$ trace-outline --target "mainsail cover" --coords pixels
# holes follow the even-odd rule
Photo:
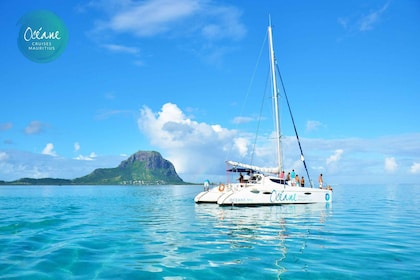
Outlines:
[[[232,161],[227,161],[227,165],[228,164],[235,167],[241,167],[247,169],[253,170],[259,172],[266,173],[279,174],[280,172],[279,168],[277,167],[271,168],[255,166],[238,162]]]

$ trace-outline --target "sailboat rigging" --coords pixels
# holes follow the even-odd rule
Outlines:
[[[274,112],[274,118],[276,138],[276,148],[277,166],[271,168],[255,166],[234,161],[228,161],[226,162],[230,167],[227,172],[245,172],[250,175],[246,180],[240,179],[240,183],[226,183],[200,193],[195,197],[195,203],[216,203],[222,206],[255,206],[262,205],[299,204],[330,202],[332,201],[332,189],[317,189],[313,188],[307,168],[297,130],[285,89],[275,57],[273,43],[271,20],[270,18],[267,31],[268,35],[272,96]],[[279,92],[277,86],[277,73],[280,80],[285,96],[299,146],[301,159],[302,160],[311,186],[311,188],[299,187],[293,178],[287,179],[279,176],[283,170],[280,122],[279,107]]]

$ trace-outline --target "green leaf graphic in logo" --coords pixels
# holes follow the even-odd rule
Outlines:
[[[31,12],[25,15],[18,21],[18,25],[21,25],[17,41],[19,49],[25,57],[32,61],[39,63],[46,63],[54,60],[61,55],[67,46],[68,38],[68,32],[64,24],[60,18],[52,12],[44,10],[40,10]]]

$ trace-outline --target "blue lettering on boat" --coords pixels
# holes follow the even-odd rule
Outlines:
[[[285,193],[284,190],[280,192],[278,192],[275,190],[274,189],[271,193],[270,197],[270,201],[272,202],[287,201],[296,201],[296,193]]]
[[[328,201],[330,200],[330,196],[329,193],[326,193],[325,196],[325,200]]]

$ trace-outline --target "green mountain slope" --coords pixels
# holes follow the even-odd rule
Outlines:
[[[71,180],[75,184],[98,184],[102,185],[115,184],[139,184],[143,185],[160,184],[184,184],[183,180],[178,176],[172,163],[162,157],[159,152],[151,151],[140,151],[130,156],[127,160],[121,162],[119,166],[115,168],[100,168],[85,176]]]

